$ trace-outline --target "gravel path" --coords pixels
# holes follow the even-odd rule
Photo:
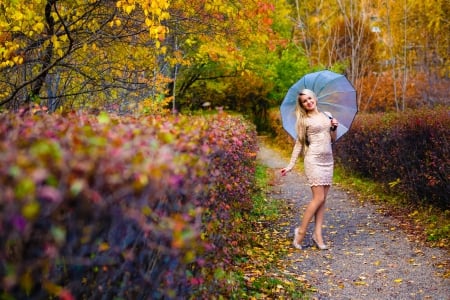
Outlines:
[[[298,250],[292,248],[282,264],[286,266],[286,272],[304,280],[315,289],[311,299],[349,299],[354,300],[365,299],[450,299],[450,279],[442,276],[446,272],[444,262],[449,260],[449,252],[440,249],[429,248],[414,242],[414,238],[399,229],[397,220],[378,213],[375,204],[361,203],[334,185],[328,196],[324,228],[324,239],[331,248],[327,251],[321,251],[314,247],[310,238],[312,225],[303,243],[305,250]],[[268,197],[285,200],[292,210],[292,216],[285,223],[286,240],[293,240],[293,229],[299,225],[299,219],[311,196],[311,191],[302,174],[293,171],[283,178],[278,171],[288,163],[282,156],[261,142],[258,157],[261,162],[273,170],[275,175],[275,182],[270,191]]]

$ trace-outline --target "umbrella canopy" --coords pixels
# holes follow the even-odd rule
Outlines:
[[[283,128],[295,139],[297,138],[296,127],[295,129],[296,119],[295,111],[298,95],[301,90],[306,89],[312,90],[316,95],[318,99],[317,106],[319,111],[324,112],[326,111],[331,113],[333,117],[337,119],[339,123],[337,130],[337,139],[346,133],[349,129],[357,112],[356,92],[353,86],[344,75],[335,73],[327,70],[307,74],[294,84],[288,91],[280,107]]]

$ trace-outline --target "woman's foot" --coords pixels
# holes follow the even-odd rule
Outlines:
[[[301,232],[299,228],[296,228],[294,231],[294,235],[293,246],[297,249],[301,250],[302,248],[301,243],[304,237],[306,232]]]
[[[320,250],[327,250],[329,249],[328,246],[323,243],[318,244],[320,243],[318,241],[315,236],[314,234],[312,237],[312,239],[313,241]]]

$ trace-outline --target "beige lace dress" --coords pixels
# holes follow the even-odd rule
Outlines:
[[[306,149],[304,160],[304,169],[308,184],[311,186],[328,185],[332,185],[333,169],[334,162],[333,159],[330,129],[330,119],[322,113],[308,117],[306,120],[306,134],[309,145]],[[290,170],[294,167],[296,161],[301,151],[301,145],[297,138],[289,165],[286,168]]]

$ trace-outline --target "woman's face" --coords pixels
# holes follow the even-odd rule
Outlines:
[[[310,112],[316,110],[316,102],[314,98],[309,95],[305,94],[300,94],[298,97],[299,104],[308,112]]]

